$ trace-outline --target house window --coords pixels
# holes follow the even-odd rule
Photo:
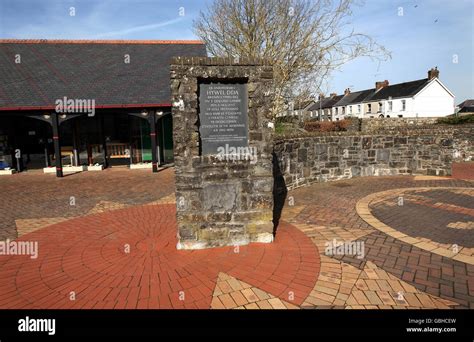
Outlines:
[[[382,102],[379,102],[378,105],[378,111],[379,113],[382,112],[382,106],[383,106]]]
[[[339,113],[339,108],[336,108],[335,111],[336,115],[340,114]]]
[[[402,109],[400,110],[405,111],[406,109],[406,100],[403,100],[401,101],[402,105]]]
[[[371,108],[372,110],[371,105],[372,104],[368,104],[367,107],[367,113],[371,113]]]
[[[354,106],[350,106],[349,109],[350,114],[354,113],[353,112],[353,108],[352,107]]]
[[[358,105],[358,107],[357,112],[360,113],[361,111],[361,105]]]
[[[390,101],[388,103],[388,109],[390,112],[393,111],[393,103],[394,102]]]
[[[346,114],[345,113],[345,107],[342,107],[342,115]]]

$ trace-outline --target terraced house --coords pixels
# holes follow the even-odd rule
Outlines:
[[[206,46],[200,41],[70,40],[0,40],[0,41],[0,169],[43,169],[60,177],[69,170],[98,170],[110,166],[144,167],[157,171],[158,165],[173,162],[173,152],[170,83],[170,59],[175,56],[206,56]]]
[[[394,118],[441,117],[453,114],[455,109],[454,100],[454,94],[439,80],[439,69],[433,68],[428,71],[428,77],[423,79],[390,85],[388,80],[376,82],[374,88],[361,91],[352,92],[347,88],[342,95],[331,94],[329,99],[333,99],[332,101],[322,98],[309,109],[312,113],[312,117],[317,117],[321,114],[323,119],[334,120],[341,120],[347,117],[370,118]]]

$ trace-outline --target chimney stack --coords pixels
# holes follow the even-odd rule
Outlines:
[[[319,100],[321,100],[325,98],[325,95],[322,93],[320,93],[319,96]]]
[[[330,96],[331,98],[337,96],[337,94],[335,93],[330,93]]]
[[[431,68],[428,72],[428,80],[430,80],[434,78],[439,78],[439,71],[436,66],[435,68]]]
[[[387,80],[383,80],[385,81],[380,81],[375,83],[375,87],[376,91],[377,91],[383,88],[388,86],[389,85],[389,81]]]
[[[350,88],[348,88],[344,90],[344,94],[345,96],[349,94],[350,94]]]

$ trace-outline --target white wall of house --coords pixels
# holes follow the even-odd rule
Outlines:
[[[425,87],[419,92],[412,97],[389,99],[382,100],[377,102],[383,103],[380,111],[377,103],[372,102],[372,113],[365,113],[363,117],[366,118],[372,117],[377,118],[382,114],[386,117],[394,118],[399,117],[406,117],[410,118],[421,117],[443,117],[454,113],[455,104],[454,101],[454,96],[438,79],[434,79]]]
[[[357,113],[359,114],[357,114],[359,118],[362,118],[364,114],[364,105],[362,103],[358,103],[354,105],[357,106]]]
[[[369,115],[364,113],[365,112],[367,108],[366,104],[362,103],[355,103],[353,104],[344,106],[344,115],[342,110],[343,106],[340,106],[336,108],[333,108],[333,120],[342,120],[345,118],[351,117],[355,117],[360,118],[369,117]],[[371,115],[375,117],[378,117],[376,111],[374,114],[374,111]],[[372,104],[373,110],[377,111],[377,107]]]
[[[383,100],[377,100],[379,101],[364,102],[363,104],[364,118],[368,117],[372,117],[376,118],[380,116],[380,114],[383,114],[384,109],[384,105]]]
[[[333,120],[342,120],[344,118],[345,112],[345,107],[343,106],[338,106],[333,108]],[[343,113],[343,109],[344,107],[344,111]]]
[[[414,104],[413,111],[418,114],[419,117],[440,117],[449,115],[454,113],[455,105],[455,100],[453,94],[448,91],[446,87],[437,79],[432,80],[425,88],[414,96]]]
[[[362,103],[354,103],[356,104],[347,105],[346,112],[351,116],[360,118],[363,117],[363,113],[364,107]],[[352,106],[352,111],[351,109]]]
[[[415,102],[413,97],[404,97],[406,98],[401,98],[379,101],[382,102],[382,110],[378,113],[373,113],[374,117],[379,117],[380,114],[382,114],[386,117],[394,118],[399,117],[416,117]]]

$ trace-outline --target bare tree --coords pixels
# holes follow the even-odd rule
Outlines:
[[[314,96],[331,73],[345,63],[361,56],[367,56],[380,60],[386,60],[390,55],[383,46],[379,45],[368,35],[354,32],[350,24],[354,0],[217,0],[202,13],[194,23],[195,32],[206,44],[209,53],[214,56],[237,57],[259,57],[267,59],[274,65],[275,91],[276,98],[274,111],[281,111],[283,103],[297,97],[308,89]]]

